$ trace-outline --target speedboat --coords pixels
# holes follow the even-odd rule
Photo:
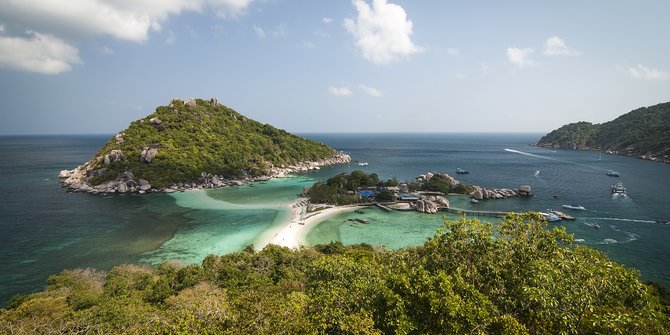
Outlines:
[[[470,173],[466,170],[460,169],[462,168],[457,168],[456,171],[457,174],[468,174]]]
[[[358,165],[361,166],[367,166],[369,165],[368,162],[359,162]]]
[[[610,170],[605,174],[612,177],[618,177],[621,175],[617,172],[612,170]]]
[[[611,186],[611,191],[613,195],[626,195],[626,189],[621,181]]]
[[[547,221],[552,222],[560,221],[561,219],[559,216],[553,213],[549,213],[541,212],[540,213]]]
[[[569,204],[571,205],[562,205],[563,208],[571,209],[576,210],[585,210],[585,207],[581,205]]]

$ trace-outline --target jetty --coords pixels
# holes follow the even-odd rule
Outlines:
[[[375,203],[376,206],[381,209],[387,212],[391,212],[392,210],[392,209],[384,205],[379,203]]]
[[[468,210],[456,208],[442,208],[441,210],[451,213],[479,216],[502,218],[509,213],[514,213],[516,212],[493,211]],[[519,212],[515,214],[520,214]]]

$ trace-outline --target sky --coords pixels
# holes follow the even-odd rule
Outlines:
[[[514,1],[378,0],[0,0],[0,134],[114,134],[175,98],[218,98],[222,103],[251,118],[293,132],[546,132],[578,120],[602,124],[636,108],[670,101],[670,0],[621,1],[617,0]]]

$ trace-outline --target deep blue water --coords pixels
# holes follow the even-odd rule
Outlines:
[[[559,208],[561,204],[578,203],[588,208],[583,212],[572,212],[580,218],[564,225],[581,242],[604,251],[617,261],[639,269],[645,279],[657,280],[670,288],[670,245],[665,241],[670,235],[670,225],[655,222],[670,220],[670,202],[666,196],[670,187],[670,165],[584,151],[552,150],[528,146],[543,134],[304,134],[309,137],[351,154],[353,159],[370,163],[366,168],[353,165],[328,168],[309,174],[309,178],[322,179],[338,173],[360,169],[378,174],[383,178],[413,179],[416,175],[431,171],[454,173],[458,167],[468,170],[471,174],[456,176],[463,181],[491,188],[502,187],[515,188],[522,184],[530,184],[536,195],[531,199],[492,200],[480,203],[477,208],[503,210],[543,210],[547,208]],[[116,264],[141,261],[163,246],[175,236],[181,241],[189,241],[183,237],[203,222],[209,222],[216,213],[178,206],[174,197],[166,195],[93,196],[66,192],[58,186],[56,176],[61,169],[69,169],[88,160],[111,136],[75,136],[0,137],[0,259],[0,302],[6,302],[11,295],[43,289],[48,276],[66,268],[89,267],[108,269]],[[628,187],[629,198],[610,197],[610,184],[620,180]],[[604,172],[611,169],[621,172],[621,178],[607,177]],[[591,223],[600,223],[601,229],[592,229]],[[554,200],[553,194],[561,194],[561,200]]]

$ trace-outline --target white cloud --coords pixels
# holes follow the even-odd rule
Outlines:
[[[413,22],[407,19],[405,11],[401,6],[389,3],[385,0],[372,0],[372,6],[362,0],[351,0],[358,12],[358,16],[354,19],[345,19],[344,26],[355,38],[356,44],[362,53],[363,57],[376,64],[386,64],[397,60],[402,57],[420,53],[423,49],[415,45],[411,40]]]
[[[311,42],[306,40],[302,40],[298,46],[301,48],[307,49],[311,49],[316,47],[315,46],[314,43]]]
[[[26,38],[0,36],[0,67],[9,68],[44,74],[57,74],[63,72],[70,71],[73,64],[78,64],[82,62],[79,56],[79,50],[63,41],[53,36],[34,32],[26,32],[31,36]]]
[[[559,56],[563,55],[570,56],[576,56],[580,54],[577,50],[568,47],[563,39],[557,36],[553,36],[546,40],[545,44],[545,48],[543,54],[549,56]]]
[[[254,30],[259,38],[265,38],[266,36],[266,34],[264,30],[260,27],[254,24],[253,27]]]
[[[661,70],[647,67],[641,64],[636,65],[638,66],[628,68],[628,73],[634,78],[644,79],[649,80],[666,80],[670,78],[668,72]]]
[[[332,23],[333,21],[333,19],[329,17],[324,17],[322,20],[323,23],[328,24]]]
[[[359,88],[366,94],[370,96],[376,97],[380,97],[383,96],[383,93],[377,89],[373,87],[367,86],[363,84],[359,84]]]
[[[455,56],[460,54],[460,49],[456,48],[447,48],[447,55],[451,56]]]
[[[459,72],[454,75],[454,78],[460,80],[465,79],[469,76],[468,75],[464,73]]]
[[[0,33],[4,33],[5,31],[5,26],[1,24],[0,25]]]
[[[535,64],[533,60],[530,59],[530,54],[534,53],[534,49],[530,48],[507,48],[507,56],[509,61],[514,65],[520,68],[531,66]]]
[[[273,37],[285,37],[288,35],[288,31],[286,26],[287,25],[282,23],[274,30],[271,32]]]
[[[340,87],[331,86],[328,88],[328,92],[333,95],[336,96],[342,97],[346,96],[350,96],[353,94],[351,90],[347,87],[346,86]]]
[[[173,45],[176,44],[177,40],[176,39],[176,34],[171,30],[170,30],[165,40],[165,43],[169,45]]]
[[[105,55],[109,55],[114,54],[114,50],[109,47],[105,46],[103,46],[96,49],[96,51],[100,54]]]
[[[77,34],[106,35],[119,39],[142,43],[148,39],[150,30],[160,30],[161,24],[171,15],[177,15],[184,11],[192,11],[201,12],[206,9],[211,10],[221,17],[232,17],[243,13],[254,0],[117,0],[113,1],[101,0],[81,0],[73,1],[51,0],[23,0],[19,1],[0,1],[0,17],[5,16],[18,20],[28,26],[51,31],[68,32]]]
[[[480,68],[483,75],[487,75],[489,73],[490,67],[487,62],[481,62],[480,64]]]

